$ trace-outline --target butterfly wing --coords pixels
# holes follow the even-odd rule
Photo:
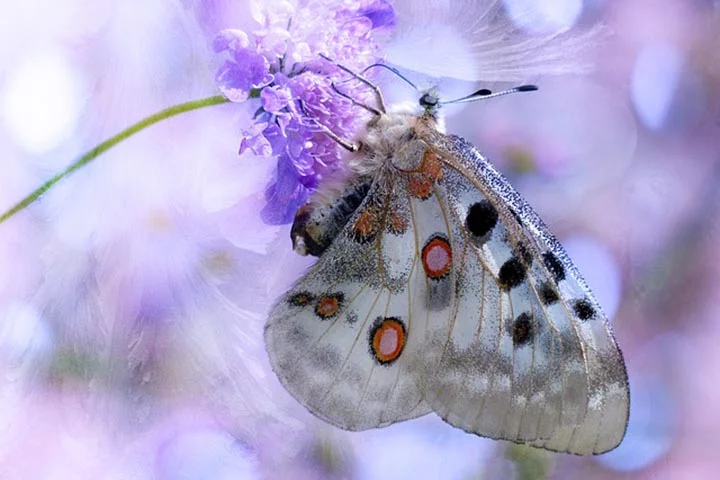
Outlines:
[[[442,176],[437,188],[451,233],[457,278],[449,331],[442,325],[429,330],[428,349],[441,351],[439,363],[430,369],[435,373],[424,380],[424,399],[433,410],[451,424],[479,435],[525,443],[552,450],[580,454],[598,454],[615,448],[624,437],[629,411],[629,393],[625,366],[607,320],[586,284],[560,245],[525,201],[474,147],[458,137],[444,135],[433,129],[425,129],[420,134],[443,161]]]
[[[272,367],[284,385],[310,412],[343,429],[358,430],[383,426],[434,411],[452,425],[483,436],[526,443],[556,451],[584,454],[604,452],[620,444],[627,422],[629,399],[625,367],[605,317],[574,266],[534,212],[473,147],[457,137],[444,135],[418,121],[417,136],[403,145],[392,160],[379,168],[363,201],[311,270],[274,306],[264,334]],[[419,163],[417,170],[397,167]]]
[[[430,411],[422,400],[421,372],[425,323],[442,323],[448,313],[428,310],[419,296],[413,294],[424,279],[416,252],[416,231],[410,208],[394,183],[402,180],[380,172],[375,178],[365,198],[345,226],[299,283],[280,299],[272,311],[265,330],[265,341],[272,367],[287,390],[315,415],[343,429],[360,430],[386,425],[425,414]]]

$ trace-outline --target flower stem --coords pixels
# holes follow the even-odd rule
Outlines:
[[[61,172],[55,175],[0,216],[0,224],[34,202],[57,183],[75,171],[84,166],[114,146],[138,132],[160,121],[182,113],[206,107],[230,102],[226,97],[218,95],[174,105],[147,117],[101,143],[87,152]]]

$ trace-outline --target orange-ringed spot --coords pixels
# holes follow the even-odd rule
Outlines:
[[[365,210],[360,212],[351,229],[353,235],[356,241],[363,242],[371,240],[374,236],[376,232],[376,216],[368,210]]]
[[[293,294],[288,300],[291,305],[301,307],[305,306],[313,302],[315,297],[309,292],[304,291]]]
[[[389,216],[389,231],[394,234],[400,235],[406,232],[408,227],[408,219],[402,214],[396,211],[392,211]]]
[[[427,276],[432,279],[439,279],[448,274],[452,266],[452,253],[450,245],[448,241],[443,235],[434,234],[427,242],[423,248],[421,257],[423,266]]]
[[[415,197],[423,200],[428,198],[432,195],[433,182],[423,175],[415,174],[410,177],[408,183],[408,187],[411,194]]]
[[[406,329],[402,321],[397,317],[378,317],[369,332],[370,348],[372,354],[379,363],[385,365],[389,364],[396,360],[400,355],[406,342]]]
[[[435,180],[439,180],[442,176],[442,163],[439,157],[435,153],[430,150],[426,150],[423,156],[423,160],[421,166],[421,172],[430,179]]]
[[[315,313],[322,319],[328,319],[333,317],[337,314],[341,307],[344,299],[344,294],[341,292],[337,292],[319,298],[315,306]]]

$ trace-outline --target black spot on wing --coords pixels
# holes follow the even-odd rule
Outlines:
[[[498,274],[498,279],[502,288],[506,290],[509,290],[521,284],[525,280],[526,274],[526,268],[521,260],[517,257],[510,257],[501,267]]]
[[[565,279],[565,270],[560,260],[551,252],[549,251],[542,254],[543,260],[547,268],[550,272],[556,284]]]
[[[315,296],[309,292],[305,291],[301,291],[292,295],[288,300],[288,303],[294,306],[302,307],[307,305],[315,301]]]
[[[580,320],[587,320],[591,318],[595,315],[595,309],[588,299],[581,299],[580,300],[576,300],[573,306],[573,310]]]
[[[516,346],[521,346],[530,342],[534,335],[534,329],[532,317],[529,313],[525,312],[517,317],[513,323],[512,335],[513,339],[513,344]]]
[[[517,256],[523,261],[526,266],[531,266],[533,258],[531,252],[528,248],[524,243],[518,243],[517,250],[518,254]]]
[[[538,294],[542,303],[547,306],[551,305],[555,303],[559,300],[559,295],[557,291],[554,287],[550,282],[544,282],[539,286],[538,290]]]
[[[466,218],[466,226],[469,231],[477,237],[482,237],[488,234],[494,228],[497,223],[498,218],[498,214],[494,207],[485,199],[470,206]]]

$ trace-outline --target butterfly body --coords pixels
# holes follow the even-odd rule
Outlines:
[[[599,305],[560,245],[525,201],[472,145],[460,138],[440,132],[433,107],[420,114],[398,112],[383,114],[371,121],[351,166],[355,173],[332,205],[313,200],[297,214],[292,233],[294,243],[321,243],[318,261],[275,306],[264,331],[267,349],[274,371],[292,395],[317,416],[348,431],[384,426],[434,411],[453,426],[487,437],[520,442],[552,450],[579,454],[602,453],[619,445],[626,427],[629,401],[626,372],[622,357]]]

